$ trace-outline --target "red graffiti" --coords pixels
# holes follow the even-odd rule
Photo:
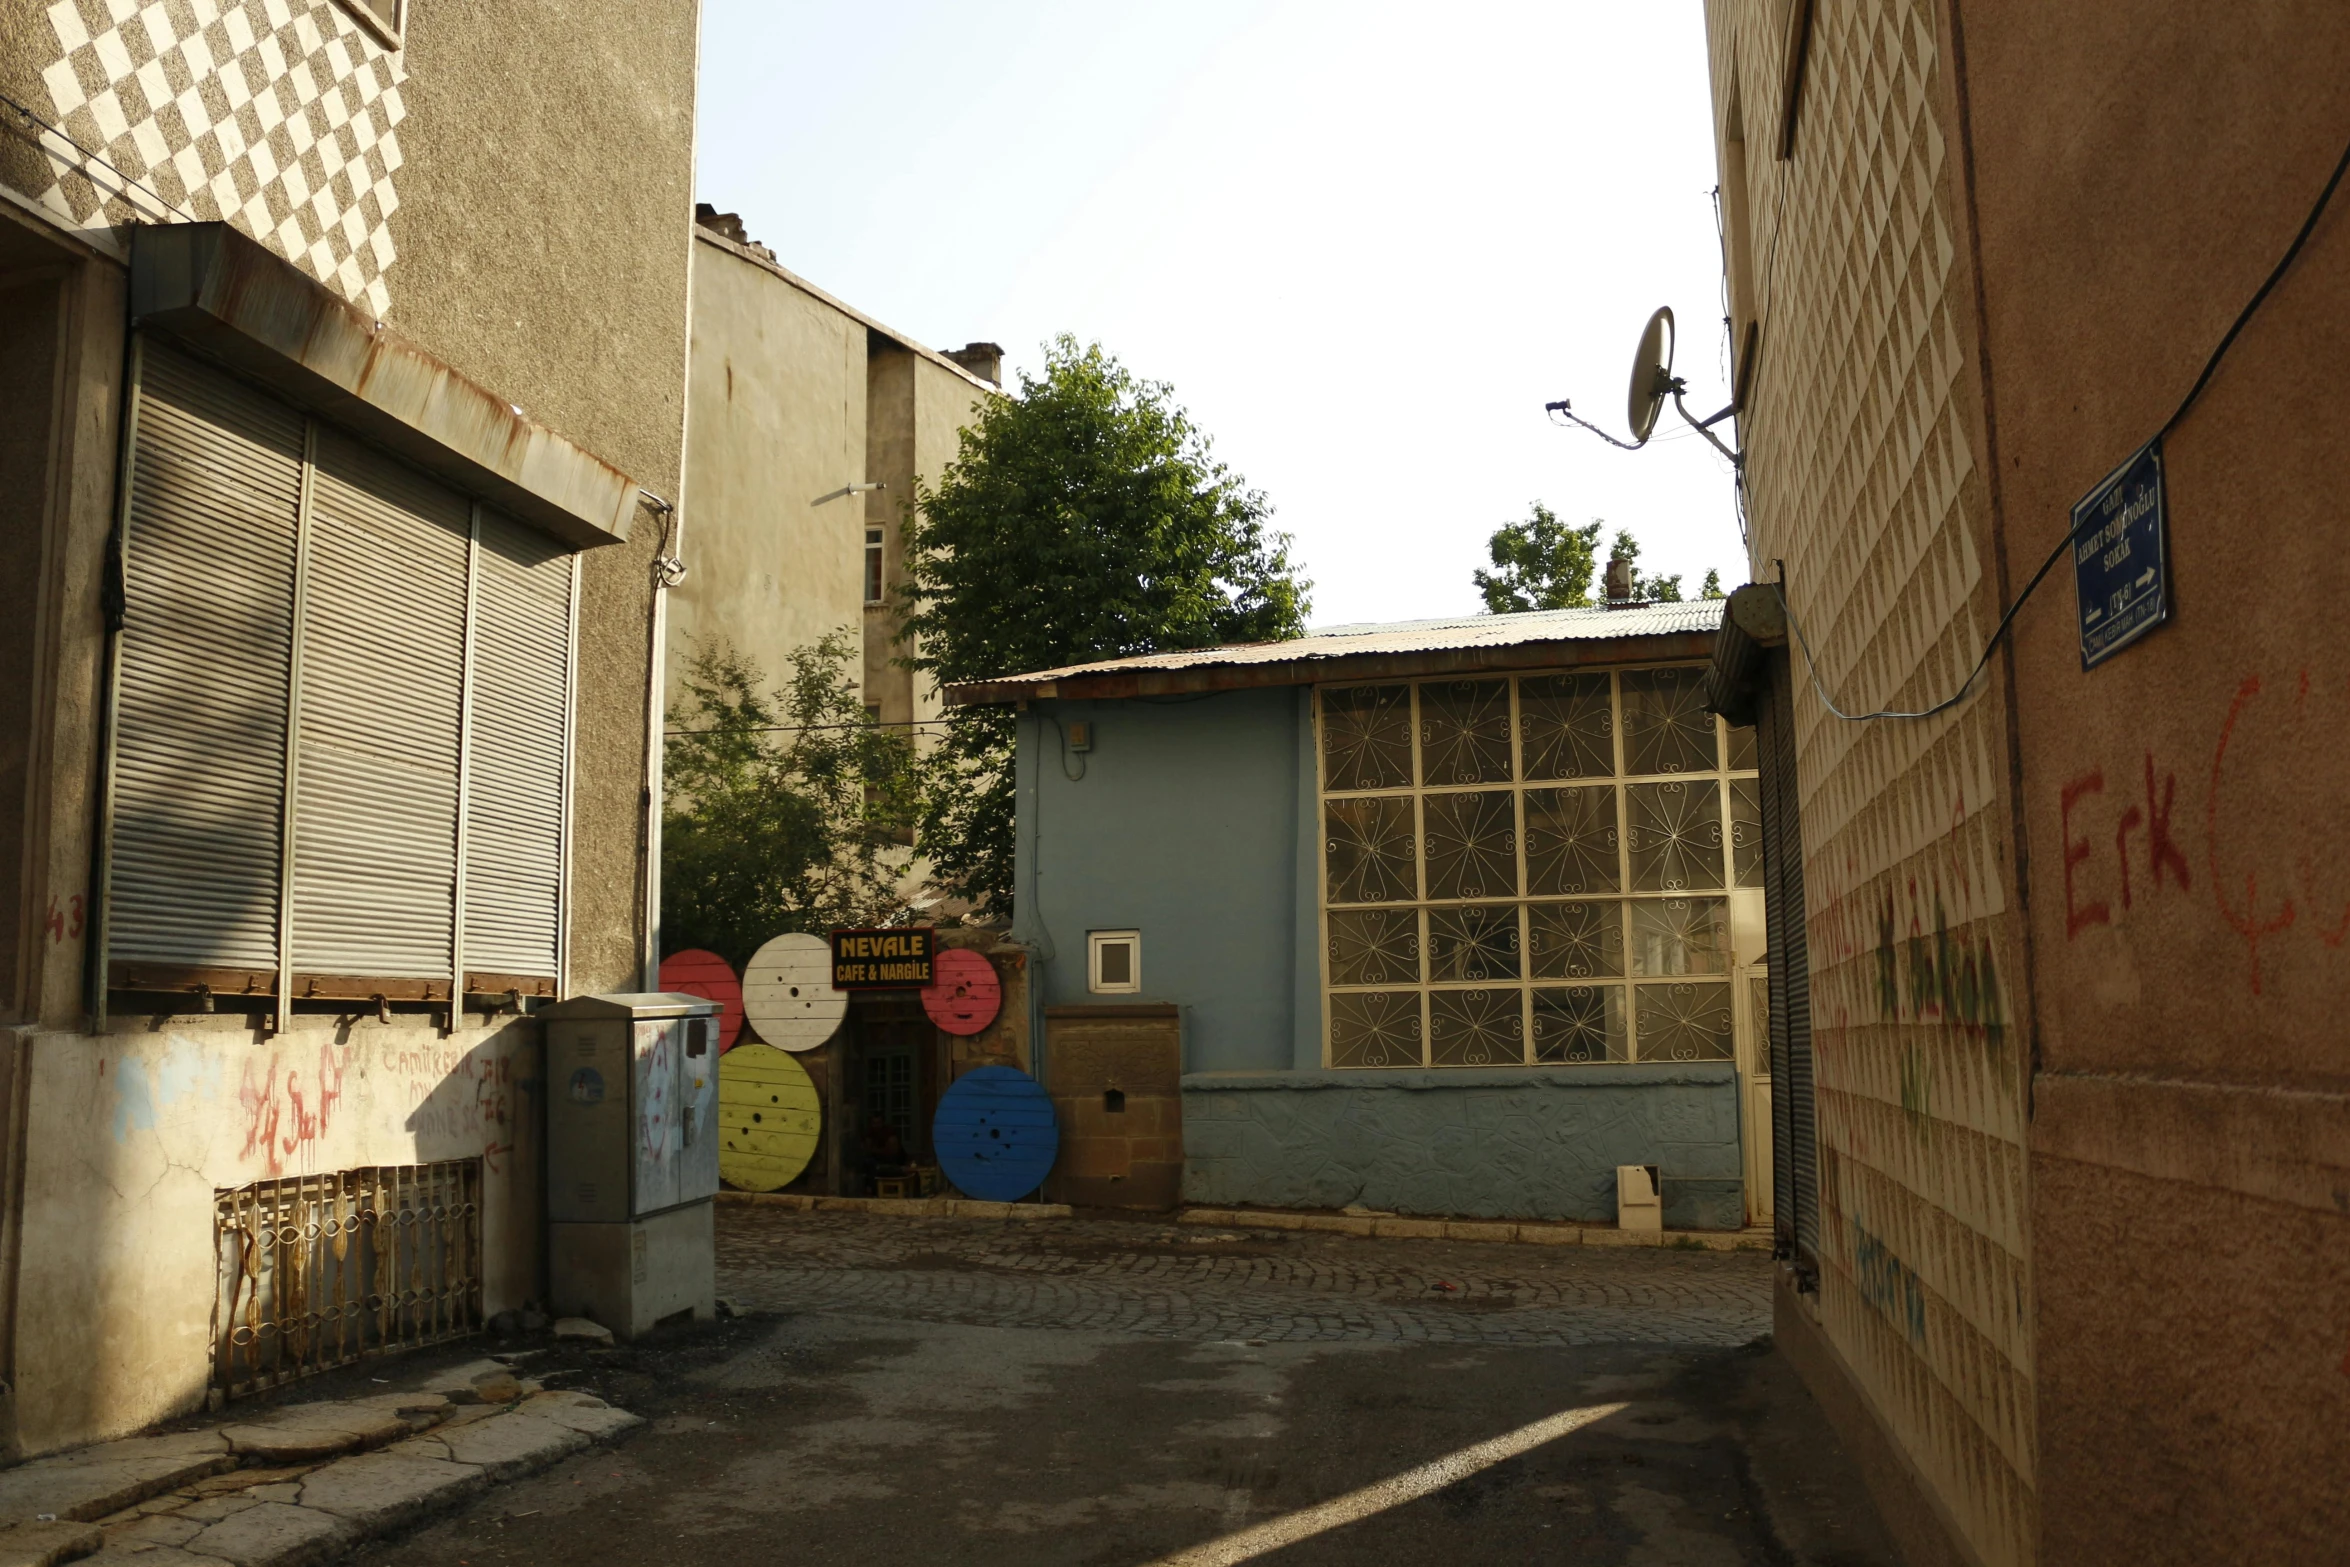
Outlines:
[[[247,1121],[242,1157],[259,1157],[271,1176],[283,1175],[286,1159],[299,1149],[322,1138],[330,1129],[333,1113],[342,1096],[345,1067],[336,1046],[321,1043],[313,1082],[306,1087],[301,1074],[289,1068],[282,1073],[274,1060],[264,1064],[248,1057],[241,1074],[239,1096]]]
[[[2247,870],[2244,879],[2245,902],[2241,913],[2230,906],[2219,868],[2220,848],[2219,812],[2221,780],[2229,744],[2246,705],[2262,691],[2259,676],[2246,676],[2232,701],[2215,750],[2207,808],[2207,855],[2215,902],[2223,919],[2246,941],[2250,964],[2250,990],[2256,996],[2263,992],[2259,950],[2260,941],[2293,925],[2297,912],[2290,898],[2283,900],[2276,916],[2264,922],[2259,911],[2258,872]]]
[[[2132,805],[2125,810],[2117,825],[2115,840],[2120,882],[2120,900],[2125,911],[2133,905],[2127,840],[2130,833],[2143,819],[2139,807]]]
[[[2077,802],[2087,794],[2102,793],[2104,785],[2101,769],[2096,769],[2063,785],[2060,794],[2060,810],[2067,935],[2069,939],[2090,926],[2110,923],[2110,909],[2103,901],[2081,904],[2076,899],[2075,870],[2090,857],[2091,849],[2086,838],[2077,839],[2072,836],[2071,815]]]
[[[2164,774],[2158,803],[2153,755],[2149,751],[2144,754],[2144,771],[2148,833],[2147,853],[2155,892],[2160,892],[2166,868],[2176,877],[2179,887],[2184,891],[2191,886],[2186,858],[2172,836],[2170,825],[2176,782],[2175,774]]]

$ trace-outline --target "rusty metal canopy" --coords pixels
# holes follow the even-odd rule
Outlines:
[[[999,705],[1037,699],[1112,698],[1518,668],[1569,664],[1705,658],[1711,655],[1724,604],[1717,599],[1610,609],[1596,607],[1315,628],[1302,638],[1114,659],[946,687],[945,700],[954,705]]]
[[[224,222],[139,227],[132,243],[131,312],[135,324],[167,334],[267,387],[288,401],[361,436],[576,549],[625,541],[635,514],[638,488],[632,478],[548,428],[530,421],[519,408],[401,338]]]

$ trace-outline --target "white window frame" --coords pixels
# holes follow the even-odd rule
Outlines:
[[[1137,929],[1091,931],[1087,932],[1087,971],[1089,992],[1095,994],[1139,994],[1142,990],[1140,975],[1140,937]],[[1104,947],[1123,943],[1129,948],[1129,978],[1123,983],[1106,982],[1103,976],[1102,959]]]
[[[864,551],[862,559],[864,602],[867,606],[877,606],[886,602],[887,589],[886,574],[886,529],[881,525],[867,525],[864,531]]]
[[[1699,981],[1730,986],[1735,1056],[1740,987],[1746,966],[1762,960],[1761,882],[1741,886],[1737,880],[1732,783],[1755,783],[1754,765],[1734,766],[1731,748],[1737,738],[1716,718],[1716,768],[1708,772],[1649,775],[1629,772],[1623,723],[1623,676],[1655,670],[1704,666],[1645,662],[1339,681],[1316,687],[1313,708],[1317,817],[1323,848],[1316,858],[1322,1061],[1327,1070],[1377,1069],[1334,1061],[1327,808],[1333,794],[1328,788],[1323,719],[1325,694],[1344,689],[1403,686],[1409,690],[1413,782],[1397,788],[1337,791],[1336,799],[1383,795],[1411,800],[1418,893],[1408,902],[1377,907],[1408,908],[1414,913],[1421,978],[1412,984],[1334,987],[1337,993],[1370,990],[1418,992],[1421,1052],[1417,1067],[1440,1070],[1469,1069],[1456,1063],[1436,1064],[1430,997],[1438,991],[1473,987],[1428,977],[1429,912],[1463,900],[1432,900],[1425,895],[1425,799],[1430,795],[1477,789],[1508,789],[1517,804],[1517,887],[1527,887],[1523,794],[1529,789],[1610,784],[1615,790],[1618,815],[1618,890],[1579,901],[1520,892],[1471,902],[1516,904],[1519,914],[1520,975],[1477,988],[1510,988],[1519,991],[1521,1058],[1492,1065],[1563,1068],[1569,1064],[1538,1061],[1535,1055],[1533,993],[1538,986],[1569,983],[1532,978],[1525,960],[1529,907],[1543,902],[1600,901],[1620,906],[1619,920],[1630,921],[1629,904],[1676,896],[1719,898],[1726,902],[1730,929],[1727,973]],[[1719,786],[1724,887],[1673,894],[1633,891],[1628,786],[1677,780],[1703,780]],[[1529,781],[1525,776],[1518,682],[1556,675],[1608,676],[1614,768],[1606,778]],[[1420,695],[1422,687],[1469,679],[1508,681],[1512,735],[1510,780],[1469,786],[1422,784]],[[1631,974],[1628,931],[1625,972],[1595,982],[1620,989],[1626,1013],[1626,1065],[1674,1066],[1682,1063],[1641,1053],[1638,1016],[1640,989],[1676,981]]]

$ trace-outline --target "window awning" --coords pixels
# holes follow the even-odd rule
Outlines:
[[[635,480],[552,430],[528,420],[518,407],[391,333],[373,319],[226,223],[146,226],[134,231],[130,306],[134,324],[164,332],[304,408],[390,451],[577,550],[625,541],[637,507]]]
[[[1786,644],[1785,606],[1774,583],[1749,583],[1732,592],[1726,604],[1704,684],[1707,707],[1737,728],[1754,725],[1756,698],[1761,689],[1765,651]]]

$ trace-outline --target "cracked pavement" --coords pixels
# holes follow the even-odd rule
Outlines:
[[[753,1315],[623,1351],[596,1374],[595,1390],[650,1419],[633,1436],[505,1488],[405,1540],[369,1546],[351,1559],[383,1567],[624,1561],[1143,1564],[1268,1524],[1304,1535],[1246,1559],[1282,1564],[1455,1562],[1472,1553],[1680,1567],[1795,1563],[1859,1567],[1894,1561],[1850,1467],[1792,1374],[1767,1348],[1770,1260],[1752,1253],[1525,1246],[1209,1230],[1111,1218],[1016,1224],[729,1208],[720,1210],[721,1286]],[[1577,1429],[1492,1462],[1461,1457],[1567,1411],[1617,1407]],[[1329,1519],[1312,1510],[1439,1463],[1450,1478]]]

